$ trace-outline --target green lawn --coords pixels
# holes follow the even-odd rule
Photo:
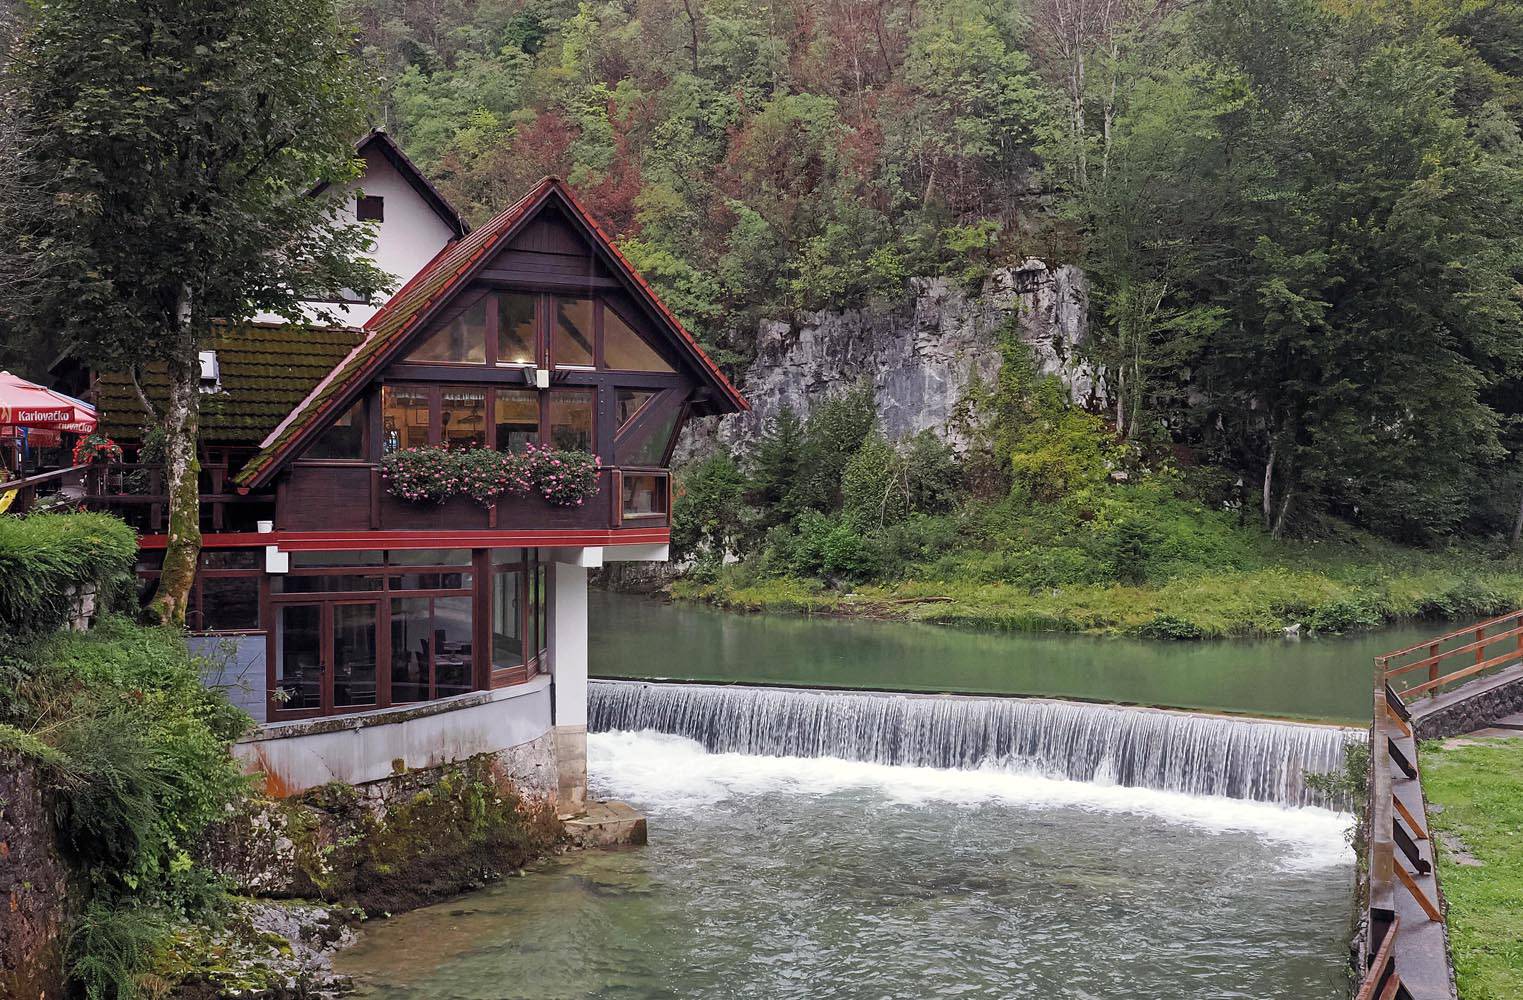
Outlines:
[[[1448,920],[1461,1000],[1518,1000],[1523,997],[1523,739],[1498,739],[1456,746],[1426,745],[1421,754],[1425,790],[1430,802],[1443,808],[1431,812],[1432,827],[1451,841],[1440,840],[1439,861],[1441,885],[1449,906]],[[1457,846],[1481,864],[1464,864],[1454,855]]]

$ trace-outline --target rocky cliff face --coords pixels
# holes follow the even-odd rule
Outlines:
[[[68,873],[55,844],[52,821],[37,768],[0,753],[0,996],[17,1000],[43,1000],[64,995],[62,977],[65,934],[74,903]]]
[[[1002,324],[1013,315],[1042,372],[1059,375],[1077,402],[1092,403],[1101,392],[1100,380],[1076,355],[1087,333],[1087,290],[1082,271],[1070,266],[1052,268],[1033,258],[1017,267],[996,271],[974,295],[949,278],[914,279],[909,297],[895,308],[803,313],[793,322],[770,320],[759,324],[757,356],[741,379],[741,389],[753,405],[753,411],[719,420],[694,422],[679,453],[679,460],[707,453],[714,448],[748,444],[761,434],[777,411],[787,404],[804,416],[824,397],[867,381],[874,385],[880,426],[887,436],[897,440],[929,429],[960,447],[968,442],[954,417],[975,377],[987,383],[998,374],[1001,362],[997,339]]]

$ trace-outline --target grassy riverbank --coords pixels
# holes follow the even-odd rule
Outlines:
[[[1430,822],[1441,838],[1439,864],[1441,885],[1448,904],[1448,921],[1460,1000],[1508,1000],[1523,996],[1523,928],[1516,917],[1523,911],[1523,739],[1500,739],[1423,747],[1424,789],[1433,806]]]
[[[764,574],[751,565],[732,566],[700,578],[686,577],[672,585],[675,596],[747,611],[801,611],[1021,631],[1060,631],[1182,639],[1276,635],[1293,625],[1312,633],[1342,633],[1418,618],[1481,618],[1523,605],[1523,565],[1516,558],[1494,559],[1479,551],[1422,552],[1366,539],[1280,546],[1244,563],[1221,568],[1182,565],[1167,579],[1137,583],[1072,583],[1044,586],[979,580],[975,573],[948,572],[948,561],[920,567],[901,580],[850,585],[814,577]],[[986,562],[989,553],[975,553],[972,559]]]

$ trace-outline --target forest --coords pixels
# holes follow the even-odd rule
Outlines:
[[[1502,558],[1523,524],[1523,307],[1521,303],[1523,7],[1506,0],[1264,0],[1030,0],[1023,4],[850,0],[755,5],[703,0],[602,3],[371,0],[350,5],[377,88],[375,114],[474,219],[504,206],[543,173],[565,175],[686,323],[732,371],[752,357],[757,319],[895,301],[911,276],[944,275],[976,289],[992,269],[1030,256],[1083,267],[1091,282],[1089,360],[1106,371],[1105,413],[1071,412],[1014,365],[987,394],[982,442],[964,455],[941,454],[934,441],[882,443],[863,420],[815,420],[835,461],[809,452],[807,429],[786,414],[757,449],[690,470],[677,533],[693,557],[739,554],[763,576],[871,581],[948,578],[1024,586],[1165,581],[1180,571],[1168,538],[1208,538],[1225,510],[1233,546],[1260,557],[1198,552],[1185,565],[1255,565],[1291,558],[1245,529],[1286,540],[1344,539],[1364,566],[1381,545],[1474,546]],[[880,525],[856,524],[839,481],[823,492],[777,479],[778,449],[824,476],[839,475],[862,448],[896,532],[926,535],[885,548]],[[798,546],[832,533],[878,553],[865,561],[797,557]],[[1002,567],[957,555],[963,544],[1010,553]],[[1020,567],[1038,540],[1060,567]]]

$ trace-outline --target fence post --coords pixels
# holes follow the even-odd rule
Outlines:
[[[1439,645],[1436,641],[1428,647],[1428,657],[1434,661],[1429,665],[1428,676],[1430,682],[1436,682],[1439,677],[1439,666],[1437,660],[1439,653]],[[1436,697],[1436,685],[1428,691],[1429,698]]]

